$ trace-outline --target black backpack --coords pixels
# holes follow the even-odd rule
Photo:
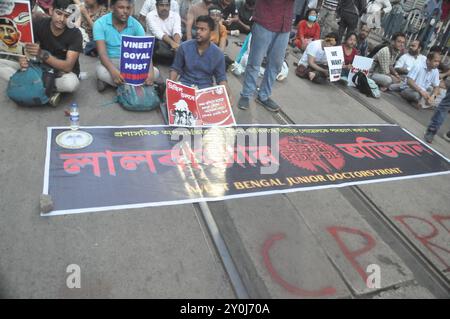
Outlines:
[[[385,41],[380,44],[374,47],[370,53],[369,53],[367,57],[369,58],[373,58],[381,49],[389,45],[390,43],[387,41]]]
[[[378,86],[373,80],[368,78],[363,72],[359,71],[352,77],[352,79],[351,80],[359,91],[369,97],[378,98],[380,97],[380,92]]]

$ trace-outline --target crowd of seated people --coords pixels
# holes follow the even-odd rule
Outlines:
[[[97,87],[99,93],[109,86],[116,87],[125,83],[119,71],[121,35],[141,36],[148,35],[156,37],[153,55],[153,63],[170,65],[170,78],[201,88],[215,84],[227,84],[226,72],[233,61],[226,53],[230,35],[249,34],[249,41],[256,20],[258,29],[264,24],[265,31],[271,31],[272,22],[265,24],[254,17],[258,0],[145,0],[141,8],[134,8],[134,0],[32,0],[34,44],[28,43],[24,46],[27,53],[14,59],[0,54],[0,78],[6,81],[18,70],[26,70],[32,62],[39,61],[44,67],[54,70],[56,75],[55,92],[50,104],[57,105],[61,94],[74,92],[78,88],[80,71],[79,54],[83,54],[99,59],[96,69]],[[419,40],[410,40],[401,32],[393,33],[389,43],[370,49],[368,38],[372,29],[358,18],[357,28],[354,21],[348,20],[345,1],[326,0],[319,3],[320,8],[308,8],[302,15],[298,15],[290,36],[291,45],[303,52],[295,71],[296,75],[313,82],[323,84],[329,82],[329,72],[324,47],[342,46],[344,60],[341,76],[346,81],[356,55],[373,58],[373,64],[368,75],[379,87],[381,91],[396,92],[417,109],[437,107],[447,94],[449,69],[442,69],[442,56],[440,50],[433,47],[425,57],[422,53],[423,46]],[[159,75],[158,69],[151,65],[145,84],[152,85]],[[79,8],[80,16],[72,26],[69,22],[72,4]],[[279,1],[260,0],[267,7],[290,6]],[[347,22],[339,24],[339,30],[330,26],[330,17],[335,17]],[[0,23],[14,29],[14,23],[4,18]],[[261,43],[250,43],[256,49],[262,48]],[[268,54],[257,57],[265,62]],[[246,104],[238,106],[243,109],[249,108]],[[282,68],[288,68],[287,63],[282,63]],[[281,70],[270,70],[277,75]],[[268,109],[278,110],[276,105]],[[139,13],[133,18],[133,12]]]

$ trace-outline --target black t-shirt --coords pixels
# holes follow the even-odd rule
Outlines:
[[[213,3],[218,6],[222,9],[222,15],[225,20],[231,15],[231,16],[235,16],[236,14],[236,10],[235,1],[233,0],[226,8],[222,8],[222,7],[219,3],[220,0],[217,0],[213,2]]]
[[[42,18],[37,20],[33,21],[33,25],[34,41],[40,43],[40,48],[48,51],[58,59],[65,60],[68,51],[83,52],[82,43],[82,34],[78,28],[66,28],[64,32],[59,36],[55,36],[52,32],[50,26],[51,18]],[[79,75],[80,69],[79,60],[77,59],[72,72]]]
[[[246,25],[250,26],[251,27],[253,23],[252,18],[254,14],[254,10],[249,10],[251,9],[246,8],[245,4],[243,3],[240,8],[239,11],[238,16],[239,14],[239,19]]]

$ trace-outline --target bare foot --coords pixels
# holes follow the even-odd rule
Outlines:
[[[388,90],[388,89],[389,88],[385,87],[380,86],[380,91],[385,92]]]
[[[315,77],[317,75],[313,72],[310,72],[309,71],[308,76],[311,82]]]

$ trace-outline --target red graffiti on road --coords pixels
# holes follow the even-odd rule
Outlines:
[[[358,229],[346,227],[338,226],[332,226],[327,228],[327,230],[333,237],[339,246],[342,251],[344,255],[349,261],[354,269],[358,272],[365,284],[367,280],[367,274],[365,270],[357,260],[356,258],[366,253],[375,247],[376,243],[375,239],[369,234]],[[357,250],[351,251],[342,239],[339,233],[344,233],[357,235],[363,238],[366,242],[365,246]]]
[[[446,252],[450,255],[450,249],[439,245],[435,242],[430,241],[439,235],[439,230],[437,226],[433,222],[421,217],[414,216],[410,215],[400,215],[393,218],[406,227],[410,233],[426,247],[446,268],[445,270],[448,271],[450,270],[450,266],[442,255],[442,251]],[[437,223],[449,233],[450,233],[450,229],[446,226],[445,222],[450,220],[450,216],[447,216],[435,214],[432,217],[436,223]],[[427,234],[419,233],[419,230],[414,228],[411,222],[412,221],[420,222],[422,226],[425,224],[428,225],[431,231]],[[423,227],[419,228],[423,231]]]
[[[307,290],[303,289],[292,284],[288,282],[278,273],[273,264],[270,257],[270,251],[273,245],[278,241],[282,240],[287,236],[284,234],[275,234],[266,240],[263,246],[262,255],[263,255],[264,263],[272,278],[280,285],[290,293],[296,295],[304,297],[320,297],[332,295],[336,294],[336,289],[332,287],[326,287],[315,291]]]

